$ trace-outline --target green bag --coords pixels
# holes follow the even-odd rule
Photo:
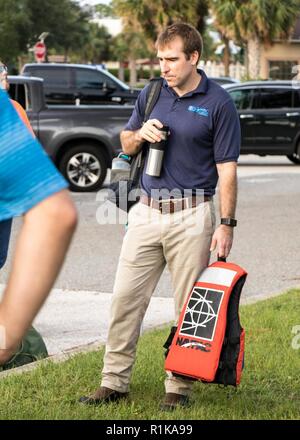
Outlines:
[[[43,339],[39,332],[33,327],[30,327],[27,333],[23,339],[20,347],[11,359],[4,364],[5,365],[0,366],[0,371],[18,367],[27,364],[31,363],[44,358],[48,356],[47,348]]]

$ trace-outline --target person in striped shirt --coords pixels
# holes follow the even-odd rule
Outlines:
[[[6,92],[0,89],[0,222],[8,220],[16,216],[23,216],[23,222],[18,235],[7,285],[0,303],[0,365],[4,364],[11,359],[51,289],[62,265],[77,224],[77,213],[67,189],[67,183],[57,170],[40,145],[20,119]]]
[[[4,221],[0,222],[0,269],[3,267],[6,261],[7,257],[10,238],[12,223],[12,218]],[[17,101],[11,99],[11,102],[15,108],[19,116],[24,123],[32,134],[35,137],[33,130],[31,126],[25,110]],[[9,90],[8,74],[8,70],[6,65],[0,60],[0,88],[7,91]]]

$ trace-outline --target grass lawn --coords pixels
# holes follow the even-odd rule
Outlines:
[[[140,339],[129,400],[125,402],[95,407],[87,406],[77,403],[78,397],[88,394],[99,386],[100,374],[102,363],[103,351],[78,355],[61,364],[47,363],[30,372],[19,375],[13,375],[0,380],[0,419],[60,419],[141,420],[244,419],[300,419],[300,347],[300,341],[293,332],[293,328],[300,325],[300,290],[291,290],[283,295],[251,305],[241,307],[240,314],[242,324],[246,330],[245,367],[241,384],[236,390],[232,387],[224,388],[214,385],[195,384],[192,396],[192,405],[185,409],[179,409],[172,413],[160,412],[159,405],[164,393],[164,359],[162,346],[169,332],[169,328],[160,329],[144,335]]]

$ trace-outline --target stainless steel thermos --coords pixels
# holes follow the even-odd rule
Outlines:
[[[146,173],[151,176],[158,177],[160,176],[163,161],[164,153],[167,142],[167,138],[169,131],[169,126],[164,126],[158,130],[160,130],[162,134],[162,140],[153,144],[149,144],[149,152],[147,164]]]

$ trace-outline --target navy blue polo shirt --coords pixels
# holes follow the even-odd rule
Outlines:
[[[170,127],[170,133],[165,153],[160,177],[152,177],[146,174],[146,164],[144,168],[141,183],[143,188],[150,197],[152,189],[173,191],[178,189],[183,195],[185,190],[203,190],[205,195],[214,196],[218,178],[216,164],[238,160],[240,148],[240,124],[236,108],[229,94],[217,83],[207,78],[203,70],[198,70],[202,77],[198,87],[194,90],[180,97],[164,81],[159,99],[154,107],[149,119],[158,119],[161,123]],[[147,96],[148,84],[141,92],[137,100],[134,111],[124,130],[135,131],[142,126]]]

